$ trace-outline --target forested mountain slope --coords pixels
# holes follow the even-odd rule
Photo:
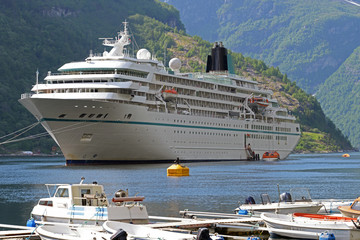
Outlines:
[[[354,147],[360,148],[360,47],[357,47],[351,55],[331,77],[325,82],[316,95],[320,102],[324,111],[343,132],[349,139],[352,143]]]

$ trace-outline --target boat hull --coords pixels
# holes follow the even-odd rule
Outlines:
[[[240,209],[255,213],[260,213],[264,212],[271,213],[286,214],[298,212],[305,213],[317,213],[322,207],[322,205],[318,203],[308,202],[302,204],[300,203],[290,203],[282,202],[279,204],[280,203],[262,204],[244,204],[240,206]]]
[[[294,238],[299,239],[319,239],[319,237],[323,232],[327,231],[334,234],[337,240],[340,239],[347,240],[354,239],[360,239],[360,230],[354,228],[353,222],[336,221],[326,220],[313,220],[309,218],[303,217],[293,217],[290,213],[289,215],[268,213],[264,213],[260,216],[265,222],[269,230],[270,234],[276,234],[282,236]]]
[[[248,121],[236,119],[224,119],[150,111],[144,106],[102,101],[71,99],[49,99],[32,97],[19,100],[40,122],[60,147],[68,164],[81,164],[96,163],[100,164],[131,163],[171,162],[178,158],[183,161],[248,160],[249,156],[244,146],[249,143],[254,151],[261,156],[270,149],[276,149],[281,159],[285,159],[295,147],[300,137],[300,133],[279,133],[271,131],[259,131],[244,128],[249,125]],[[286,127],[297,128],[298,124],[287,123]],[[265,123],[274,128],[281,125],[277,123]],[[281,134],[287,139],[274,139]],[[248,138],[249,132],[258,137]]]

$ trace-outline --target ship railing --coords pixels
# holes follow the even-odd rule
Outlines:
[[[31,93],[24,93],[22,94],[21,95],[21,99],[24,99],[31,98],[33,94]]]

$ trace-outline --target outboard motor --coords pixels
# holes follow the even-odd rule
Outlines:
[[[245,199],[245,204],[255,204],[255,201],[253,197],[251,196],[249,196],[249,197]]]
[[[210,231],[206,228],[199,228],[198,231],[197,235],[196,240],[211,240],[209,232]]]
[[[290,193],[286,192],[281,194],[280,195],[280,201],[283,202],[292,202],[292,198]]]
[[[127,240],[127,233],[122,229],[120,229],[110,237],[110,240]]]
[[[334,240],[336,239],[334,234],[326,231],[324,232],[322,232],[319,238],[319,240]]]

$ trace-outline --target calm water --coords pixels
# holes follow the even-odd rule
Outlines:
[[[83,175],[87,182],[95,181],[105,186],[108,197],[112,197],[114,192],[120,189],[129,189],[130,195],[137,193],[146,197],[144,203],[147,207],[150,215],[172,216],[179,217],[178,211],[186,209],[193,210],[232,213],[237,206],[239,201],[243,202],[246,197],[251,196],[258,198],[261,193],[268,193],[273,200],[277,200],[277,184],[279,184],[281,192],[289,191],[290,188],[305,187],[310,189],[312,198],[329,198],[354,199],[360,195],[360,153],[351,153],[351,158],[343,158],[340,153],[335,154],[319,154],[291,155],[287,160],[274,162],[244,162],[186,163],[190,169],[190,177],[174,178],[166,176],[166,170],[169,164],[102,166],[65,167],[63,158],[36,158],[32,157],[20,158],[0,158],[0,202],[1,206],[0,223],[24,225],[29,217],[32,208],[40,198],[48,196],[44,183],[78,183]]]

